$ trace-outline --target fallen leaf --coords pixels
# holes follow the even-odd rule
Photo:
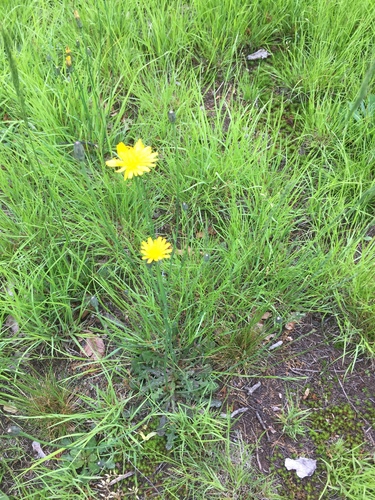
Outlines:
[[[39,442],[34,441],[32,442],[32,446],[33,450],[37,453],[37,458],[45,458],[46,456],[46,455],[43,451]]]
[[[18,323],[13,316],[9,315],[8,315],[5,322],[5,326],[9,328],[14,334],[18,333],[19,329],[19,325]]]
[[[301,478],[312,476],[316,469],[316,460],[301,457],[295,460],[288,458],[285,459],[285,467],[289,470],[296,470],[297,476]]]
[[[270,334],[266,336],[264,340],[267,341],[268,341],[275,337],[276,334]]]
[[[279,347],[283,344],[283,341],[279,341],[275,343],[268,348],[269,350],[273,350]]]
[[[263,49],[259,49],[259,50],[247,56],[247,60],[252,60],[264,59],[268,57],[272,54],[267,51],[268,50]]]
[[[6,412],[14,414],[18,413],[18,412],[17,408],[16,408],[12,406],[3,405],[3,410]]]
[[[291,331],[295,328],[296,322],[293,321],[291,322],[286,323],[286,324],[284,328],[289,331]]]
[[[265,312],[261,318],[264,321],[268,319],[272,316],[272,312],[266,311],[268,312]]]
[[[204,232],[202,231],[200,231],[196,233],[196,238],[199,239],[204,238]]]
[[[155,432],[150,432],[150,433],[146,435],[141,431],[139,431],[139,435],[141,436],[144,441],[147,441],[153,437],[157,435],[157,433]]]
[[[304,393],[303,400],[306,400],[308,398],[310,391],[310,390],[311,389],[307,388]]]
[[[87,357],[90,358],[97,360],[102,358],[104,356],[105,352],[105,346],[103,341],[99,336],[95,336],[93,335],[87,338],[86,339],[83,348],[83,350]]]

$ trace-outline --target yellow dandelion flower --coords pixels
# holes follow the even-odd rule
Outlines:
[[[141,254],[143,255],[142,259],[147,261],[148,265],[154,261],[156,262],[163,259],[171,258],[172,249],[171,244],[163,237],[159,236],[156,240],[152,240],[150,236],[147,241],[143,241],[141,245]]]
[[[66,65],[66,67],[69,68],[72,66],[72,60],[70,55],[68,55],[68,57],[67,55],[65,59]]]
[[[158,152],[152,152],[151,147],[144,145],[140,138],[133,147],[127,146],[122,142],[117,145],[117,154],[120,159],[113,159],[106,162],[106,165],[110,167],[119,167],[121,168],[115,172],[120,173],[124,172],[124,180],[130,179],[134,176],[140,176],[154,167],[157,160]]]

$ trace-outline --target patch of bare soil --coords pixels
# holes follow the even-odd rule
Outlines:
[[[233,411],[241,409],[234,427],[244,441],[255,446],[257,463],[262,474],[277,471],[280,483],[280,492],[286,499],[319,499],[328,478],[323,460],[329,460],[335,445],[342,440],[344,449],[351,449],[358,445],[361,453],[375,450],[375,378],[373,362],[365,358],[357,359],[353,369],[349,355],[344,360],[342,346],[335,347],[338,330],[333,319],[324,320],[315,316],[307,316],[291,333],[292,341],[271,352],[265,361],[264,374],[257,379],[245,378],[232,379],[227,399]],[[284,464],[286,458],[300,457],[317,460],[317,469],[312,476],[299,479],[294,470],[287,471]],[[325,497],[332,500],[340,498],[326,492]]]

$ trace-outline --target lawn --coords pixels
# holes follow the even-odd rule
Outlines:
[[[374,2],[370,0],[257,0],[208,0],[90,1],[6,0],[1,1],[0,176],[0,499],[234,499],[375,500],[375,91]],[[285,467],[285,458],[316,460],[316,470],[303,478]]]

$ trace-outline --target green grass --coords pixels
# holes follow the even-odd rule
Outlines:
[[[261,333],[256,325],[267,310],[285,319],[294,311],[336,315],[346,353],[375,354],[374,218],[374,186],[375,116],[361,112],[373,90],[370,68],[373,58],[373,1],[264,1],[249,5],[238,0],[185,2],[154,0],[143,6],[138,2],[78,2],[82,27],[78,27],[70,2],[51,3],[43,0],[13,2],[4,0],[0,9],[5,50],[1,52],[0,125],[0,277],[1,281],[0,402],[15,409],[2,415],[40,441],[54,440],[49,453],[70,448],[60,440],[67,437],[80,450],[93,438],[99,459],[115,464],[119,475],[148,457],[152,464],[168,463],[164,488],[157,487],[161,498],[225,498],[237,487],[234,498],[263,498],[268,487],[251,466],[244,472],[230,460],[228,427],[210,406],[221,377],[250,365],[256,367],[262,356],[264,334],[279,332],[279,324],[271,319]],[[90,498],[104,470],[91,474],[62,460],[63,450],[49,460],[30,461],[17,437],[11,440],[0,471],[9,498]],[[134,181],[126,181],[105,165],[121,140],[128,145],[140,138],[160,154],[156,170]],[[155,266],[148,269],[140,259],[140,244],[153,232],[170,240],[178,251],[160,266],[167,304],[163,304],[155,282]],[[166,422],[163,437],[170,450],[145,451],[137,433],[143,424],[161,419]],[[106,355],[96,363],[82,353],[83,340],[94,333],[105,342]],[[246,62],[246,55],[264,47],[273,55],[264,61]],[[85,145],[85,161],[75,159],[72,147],[77,140]],[[131,488],[151,488],[149,481],[137,478]],[[72,69],[65,66],[66,46],[71,49]],[[176,111],[176,124],[167,121],[170,109]],[[226,452],[215,456],[217,442]],[[360,111],[349,116],[352,102]],[[219,476],[220,467],[228,471],[225,479]],[[277,499],[276,487],[266,495]],[[16,321],[18,328],[9,328],[9,321]],[[165,353],[171,348],[174,362]],[[191,405],[191,415],[182,404]]]

